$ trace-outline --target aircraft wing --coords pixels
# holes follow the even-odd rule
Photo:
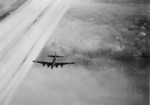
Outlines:
[[[43,66],[47,65],[47,67],[51,67],[50,66],[52,67],[53,63],[52,65],[52,62],[39,61],[32,61],[35,63],[39,63],[43,65]],[[56,62],[54,66],[56,67],[60,66],[63,67],[65,65],[70,64],[74,64],[74,62]]]
[[[39,63],[43,65],[43,66],[47,65],[48,67],[52,65],[52,62],[39,61],[32,61],[35,63]]]
[[[73,62],[56,62],[55,65],[56,67],[60,66],[63,67],[65,65],[72,64],[76,64]]]
[[[48,57],[64,57],[64,56],[52,55],[48,55]]]

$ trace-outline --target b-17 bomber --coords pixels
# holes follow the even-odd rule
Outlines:
[[[52,62],[44,61],[40,61],[36,60],[32,61],[35,63],[39,63],[43,65],[44,66],[51,67],[52,70],[54,67],[56,67],[56,68],[60,66],[60,67],[64,67],[62,66],[70,64],[76,64],[73,62],[56,62],[56,58],[61,57],[65,57],[63,56],[56,55],[56,53],[55,51],[55,55],[48,55],[48,57],[53,57],[53,58]]]

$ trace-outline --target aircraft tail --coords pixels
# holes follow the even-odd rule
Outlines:
[[[65,57],[63,56],[56,55],[56,52],[55,53],[55,55],[48,55],[48,57]]]

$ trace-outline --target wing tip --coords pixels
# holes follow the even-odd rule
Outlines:
[[[75,62],[71,62],[71,64],[75,64]]]
[[[38,62],[35,60],[31,62],[36,62],[34,63]]]

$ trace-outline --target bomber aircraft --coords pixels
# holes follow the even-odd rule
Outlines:
[[[65,56],[60,56],[56,55],[56,53],[55,51],[55,55],[48,55],[48,57],[53,57],[53,61],[52,62],[42,61],[35,60],[32,62],[37,63],[39,63],[43,65],[44,67],[46,64],[47,67],[51,67],[52,70],[55,66],[56,68],[60,66],[63,67],[65,65],[70,64],[74,64],[74,62],[56,62],[56,58],[60,57],[64,57]]]

